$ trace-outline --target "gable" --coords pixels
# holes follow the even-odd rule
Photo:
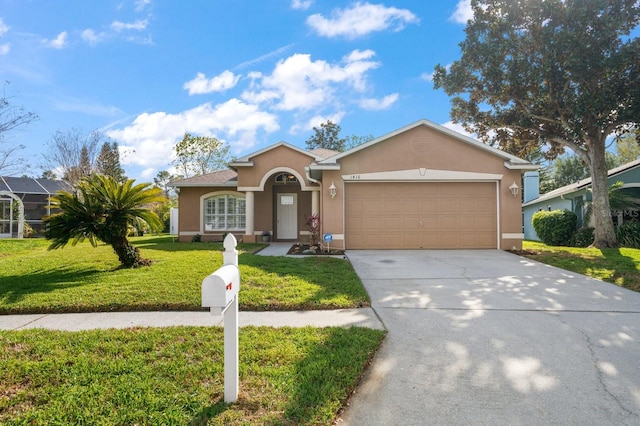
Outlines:
[[[302,151],[286,144],[279,144],[269,149],[263,151],[256,155],[245,157],[248,161],[244,163],[237,161],[231,164],[236,168],[238,175],[238,187],[245,188],[262,187],[265,176],[269,176],[277,171],[294,172],[304,187],[306,174],[305,170],[314,160],[313,155],[306,151]]]
[[[480,173],[501,173],[505,167],[505,158],[498,156],[491,152],[426,126],[418,126],[397,134],[357,151],[338,160],[343,174],[357,171],[361,173],[377,171],[387,171],[416,169],[447,170]]]

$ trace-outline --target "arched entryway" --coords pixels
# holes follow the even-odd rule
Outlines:
[[[0,193],[0,238],[11,238],[13,237],[22,238],[24,230],[24,205],[21,199],[11,192],[2,190]],[[18,218],[14,217],[14,203],[16,203],[18,210]]]

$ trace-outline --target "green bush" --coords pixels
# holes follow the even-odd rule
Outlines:
[[[576,231],[575,235],[574,233],[573,243],[572,245],[576,247],[587,247],[594,243],[594,228],[590,227],[583,227]]]
[[[543,243],[552,246],[567,246],[571,245],[572,239],[577,227],[577,216],[569,210],[556,210],[552,211],[539,211],[534,214],[532,220],[532,224],[538,236]]]
[[[615,227],[616,238],[619,244],[624,247],[633,248],[640,248],[640,222],[631,222]]]

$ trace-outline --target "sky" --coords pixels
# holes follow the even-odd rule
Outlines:
[[[383,2],[316,0],[203,0],[176,1],[158,0],[0,0],[0,77],[11,103],[39,115],[39,120],[5,135],[5,143],[27,146],[22,152],[31,165],[26,174],[39,177],[54,133],[78,129],[86,133],[99,130],[119,144],[121,163],[128,177],[150,183],[160,170],[172,171],[173,148],[186,132],[215,137],[229,145],[232,156],[241,157],[281,141],[303,148],[316,127],[330,119],[341,126],[341,136],[381,136],[422,119],[460,130],[450,122],[450,98],[441,90],[434,90],[431,78],[435,65],[449,65],[460,57],[459,43],[464,39],[464,27],[471,14],[468,0],[387,0]]]

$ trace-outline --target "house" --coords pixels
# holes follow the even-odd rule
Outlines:
[[[535,165],[427,120],[421,120],[342,153],[324,150],[306,151],[283,141],[233,161],[227,170],[177,181],[170,184],[179,189],[179,241],[189,241],[197,234],[203,241],[220,240],[224,233],[231,232],[247,242],[254,242],[265,230],[277,241],[306,241],[310,234],[305,222],[309,215],[320,214],[322,237],[330,233],[332,249],[520,249],[523,237],[521,203],[518,193],[523,171],[538,169]]]
[[[40,232],[42,228],[42,218],[50,213],[48,208],[49,197],[59,190],[69,190],[69,185],[62,181],[21,177],[0,177],[0,238],[23,237],[23,223],[27,223],[35,232]],[[19,219],[24,216],[24,221]]]
[[[524,235],[526,240],[540,240],[532,226],[532,217],[536,212],[544,210],[568,210],[574,212],[578,218],[578,227],[583,226],[583,217],[587,202],[591,201],[591,177],[587,178],[574,183],[554,190],[542,195],[539,194],[539,177],[537,172],[528,171],[524,174],[523,207]],[[640,160],[636,160],[608,171],[608,185],[610,186],[619,181],[623,182],[622,191],[631,197],[640,198]],[[640,219],[640,212],[635,210],[611,212],[615,225],[621,224],[627,221]]]

